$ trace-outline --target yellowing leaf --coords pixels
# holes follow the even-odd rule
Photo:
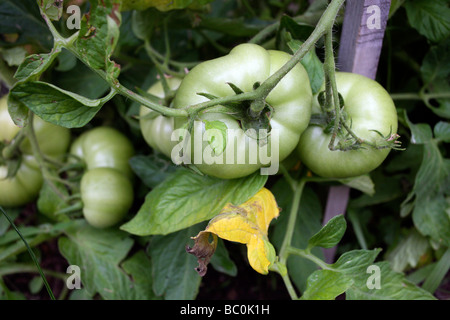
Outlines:
[[[210,233],[214,234],[222,239],[242,243],[247,245],[247,253],[249,262],[253,269],[262,274],[267,274],[269,270],[270,265],[275,262],[276,255],[273,247],[267,237],[268,228],[272,220],[279,216],[279,209],[272,193],[268,189],[263,188],[254,196],[242,205],[236,206],[229,204],[224,207],[220,214],[211,220],[205,230],[201,232],[194,239],[197,241],[193,249],[189,248],[188,252],[196,254],[195,251],[204,252],[204,250],[195,247],[206,241],[200,240]]]

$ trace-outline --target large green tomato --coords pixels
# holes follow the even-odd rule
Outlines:
[[[264,114],[270,119],[271,130],[268,139],[259,144],[253,135],[248,134],[248,127],[243,128],[241,121],[228,114],[216,112],[201,113],[193,127],[191,139],[191,149],[186,147],[189,161],[205,174],[225,179],[242,177],[250,174],[263,167],[273,167],[277,170],[278,163],[287,157],[297,146],[300,136],[307,127],[310,119],[311,112],[312,94],[308,74],[301,64],[297,64],[277,85],[267,96],[266,103],[271,107],[271,111]],[[201,63],[192,69],[183,80],[174,99],[174,108],[184,108],[209,100],[201,93],[219,97],[227,97],[235,94],[228,83],[232,83],[244,92],[249,92],[253,90],[255,83],[261,83],[285,64],[292,57],[285,52],[273,50],[267,50],[255,44],[241,44],[232,49],[228,55]],[[212,149],[209,140],[206,125],[214,127],[225,133],[221,143],[222,147]],[[186,128],[186,119],[181,118],[175,118],[175,129]],[[277,173],[273,171],[267,174]]]
[[[147,144],[155,150],[171,158],[171,153],[173,148],[177,142],[172,140],[171,138],[174,128],[174,118],[170,117],[166,117],[162,115],[158,115],[153,118],[149,118],[149,114],[151,113],[151,109],[141,105],[139,119],[142,134]],[[147,92],[159,98],[164,99],[165,95],[162,83],[158,80]],[[170,78],[166,80],[170,89],[175,90],[179,87],[182,79],[176,78]]]
[[[337,72],[336,77],[338,92],[342,95],[344,102],[344,110],[351,121],[351,128],[358,137],[370,141],[375,141],[381,138],[374,130],[378,131],[385,136],[396,133],[398,124],[396,109],[394,104],[387,91],[377,82],[361,75],[351,73]],[[389,154],[390,149],[376,149],[369,147],[347,151],[331,151],[328,147],[331,137],[331,133],[326,133],[321,126],[311,125],[302,135],[297,150],[301,161],[313,172],[322,177],[335,178],[344,178],[353,177],[368,173],[378,167]],[[313,113],[321,113],[316,95],[313,108]]]
[[[20,166],[15,176],[7,179],[7,166],[0,166],[0,205],[7,207],[15,207],[24,205],[34,200],[38,195],[43,183],[43,178],[38,165],[34,158],[31,145],[26,137],[19,147],[22,158]],[[53,158],[61,157],[67,150],[70,144],[71,134],[69,129],[54,125],[34,116],[33,125],[40,149],[47,156]],[[8,112],[7,105],[7,97],[5,96],[0,99],[0,140],[7,143],[11,141],[20,130],[13,122]]]
[[[99,228],[105,228],[113,226],[122,220],[132,205],[134,196],[133,191],[133,187],[129,179],[122,173],[116,169],[105,167],[99,167],[87,171],[82,178],[80,186],[81,197],[83,202],[83,213],[86,220],[90,225]]]
[[[105,228],[113,226],[123,219],[133,203],[134,192],[132,182],[133,173],[129,164],[129,160],[134,154],[134,148],[130,140],[122,133],[115,128],[103,126],[86,131],[77,138],[72,145],[71,150],[71,154],[75,155],[82,159],[86,165],[86,170],[81,179],[80,188],[81,198],[83,205],[83,214],[87,222],[93,226],[99,228]]]

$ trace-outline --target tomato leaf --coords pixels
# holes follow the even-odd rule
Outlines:
[[[134,218],[122,226],[121,229],[136,235],[168,234],[180,230],[211,218],[218,214],[227,203],[238,205],[246,201],[263,187],[267,180],[267,176],[262,176],[256,173],[243,178],[226,180],[205,176],[201,176],[187,169],[180,168],[148,193],[143,204]]]
[[[308,74],[312,91],[313,95],[314,94],[318,93],[322,86],[324,82],[324,77],[323,65],[316,53],[313,47],[304,57],[301,61],[301,63],[305,68]],[[287,43],[293,54],[299,49],[303,42],[299,40],[291,40]]]
[[[162,182],[168,177],[175,171],[175,167],[169,160],[162,157],[158,155],[152,154],[148,156],[139,155],[132,157],[129,161],[131,168],[147,187],[151,188],[155,187]]]
[[[83,287],[92,297],[96,292],[105,299],[129,300],[140,299],[148,299],[153,298],[147,294],[141,297],[142,290],[129,290],[135,284],[121,268],[120,264],[128,254],[134,243],[134,241],[124,232],[114,229],[104,229],[100,230],[90,226],[84,221],[78,221],[75,225],[66,231],[66,236],[58,238],[58,246],[61,253],[71,265],[76,265],[80,267],[80,276]],[[133,260],[125,264],[125,269],[132,273],[130,264],[136,262]],[[145,274],[149,277],[149,273],[141,273],[137,275],[133,272],[134,276],[140,276],[141,282]],[[147,258],[144,268],[151,268]],[[150,279],[145,282],[149,283]]]
[[[14,42],[15,45],[34,44],[49,50],[52,46],[52,37],[50,32],[40,14],[39,8],[36,4],[36,0],[24,0],[20,1],[12,0],[4,0],[0,2],[0,29],[2,30],[2,34],[18,34],[18,38]],[[3,47],[6,43],[9,47],[11,45],[3,37],[0,39],[0,43]]]
[[[155,294],[169,300],[175,299],[180,300],[187,300],[195,298],[199,289],[201,278],[194,270],[196,266],[196,260],[193,256],[186,254],[185,248],[190,236],[200,231],[204,226],[204,224],[200,224],[163,236],[156,236],[152,237],[149,247],[149,252],[152,260],[153,270],[153,287]]]
[[[368,195],[373,196],[375,193],[375,186],[370,176],[371,175],[365,174],[367,175],[362,175],[357,177],[344,179],[340,179],[339,181],[344,184],[348,186],[358,190]]]
[[[447,18],[450,14],[450,9],[446,0],[436,0],[432,1],[424,0],[417,0],[413,1],[406,1],[404,4],[410,25],[423,35],[433,42],[440,42],[450,35],[450,20]]]
[[[450,91],[450,67],[448,63],[450,56],[450,39],[447,39],[432,47],[424,57],[420,70],[422,79],[427,89],[432,93],[442,93]],[[435,106],[429,102],[425,104],[437,115],[444,118],[450,119],[450,98],[435,98],[435,102],[439,105]]]
[[[391,267],[394,271],[401,272],[405,270],[409,267],[416,268],[420,260],[426,252],[430,247],[428,239],[420,234],[416,229],[410,229],[404,238],[400,240],[398,244],[396,244],[394,248],[393,247],[387,255],[387,260],[391,263]]]
[[[354,282],[351,277],[343,275],[343,274],[337,271],[329,270],[317,270],[311,274],[308,278],[307,283],[307,288],[301,297],[302,300],[334,300],[338,296],[343,293],[352,286]]]
[[[90,1],[91,9],[89,15],[84,15],[81,21],[81,26],[78,37],[74,44],[74,48],[80,57],[87,65],[93,69],[100,69],[106,71],[108,78],[115,79],[119,76],[120,68],[115,62],[110,60],[112,54],[118,41],[120,33],[121,15],[119,11],[120,3],[116,0],[104,0],[100,2],[97,0]]]
[[[152,264],[149,257],[145,253],[144,251],[140,250],[133,255],[122,263],[121,265],[125,272],[133,278],[133,282],[132,290],[135,294],[136,300],[141,300],[158,299],[159,297],[154,293],[153,288],[153,281]]]
[[[58,50],[53,49],[51,53],[43,54],[34,54],[27,56],[24,60],[19,66],[14,76],[14,77],[20,81],[34,80],[38,80],[40,75],[49,67],[61,51],[60,49]]]
[[[308,249],[318,246],[324,248],[330,248],[338,244],[344,234],[346,230],[346,223],[345,219],[343,215],[337,215],[328,221],[326,225],[322,229],[309,239],[308,244]]]
[[[447,142],[445,143],[450,143],[450,122],[439,121],[436,125],[435,124],[434,131],[435,137],[440,141]]]
[[[360,269],[360,272],[353,273],[352,278],[354,280],[354,284],[346,292],[346,299],[349,300],[436,300],[435,297],[425,290],[408,281],[402,273],[396,272],[391,269],[387,261],[367,264]]]
[[[102,106],[105,103],[113,96],[109,95],[102,99],[89,99],[72,92],[67,91],[48,83],[37,81],[32,81],[23,83],[17,83],[10,92],[10,99],[20,102],[20,105],[25,106],[44,120],[54,124],[68,128],[72,128],[81,127],[85,125],[95,116]],[[12,115],[13,119],[17,118]]]
[[[432,130],[428,124],[412,124],[406,116],[407,123],[411,129],[412,135],[411,141],[418,144],[422,144],[424,149],[420,167],[415,177],[414,185],[412,190],[401,204],[401,215],[404,216],[412,212],[412,216],[415,226],[422,234],[430,237],[438,242],[448,246],[450,242],[450,217],[447,212],[448,208],[447,200],[450,183],[450,160],[442,156],[437,139],[433,138]],[[445,135],[441,130],[441,125],[439,125],[437,132]]]

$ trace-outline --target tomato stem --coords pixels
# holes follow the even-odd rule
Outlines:
[[[262,83],[255,91],[260,99],[265,99],[268,95],[284,77],[287,73],[295,67],[302,59],[315,45],[320,38],[327,34],[331,34],[332,29],[337,15],[341,7],[345,0],[332,0],[320,19],[314,30],[308,38],[285,64]]]
[[[21,145],[22,142],[26,136],[26,133],[24,129],[21,129],[10,143],[3,148],[1,156],[2,156],[4,160],[8,160],[12,159]]]
[[[293,189],[294,193],[290,212],[286,231],[280,251],[279,258],[280,256],[280,263],[286,264],[287,259],[289,254],[289,250],[288,249],[291,245],[291,243],[295,228],[301,198],[306,181],[305,179],[302,179],[293,185]]]

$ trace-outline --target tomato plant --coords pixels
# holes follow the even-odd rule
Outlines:
[[[449,129],[449,10],[446,0],[385,1],[305,0],[292,1],[206,0],[92,0],[70,1],[48,0],[0,1],[0,93],[5,96],[0,104],[0,175],[12,177],[0,182],[0,212],[0,299],[131,300],[158,300],[196,300],[208,299],[375,300],[392,299],[447,300],[450,263],[450,221],[448,213],[450,174],[448,157]],[[184,308],[164,308],[166,313],[193,314]]]
[[[305,165],[315,173],[323,177],[336,178],[346,178],[358,176],[371,172],[383,162],[391,150],[383,139],[386,135],[388,139],[394,140],[397,132],[397,114],[395,106],[390,96],[383,87],[373,80],[360,75],[349,73],[336,73],[336,84],[344,102],[345,117],[351,132],[364,141],[378,141],[378,148],[364,148],[352,145],[355,142],[360,145],[359,141],[353,141],[353,137],[347,132],[341,135],[340,150],[330,150],[329,146],[332,136],[332,131],[326,122],[322,126],[312,125],[304,132],[298,145],[298,151],[300,159]],[[321,114],[321,109],[316,95],[315,114]]]

